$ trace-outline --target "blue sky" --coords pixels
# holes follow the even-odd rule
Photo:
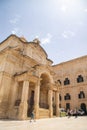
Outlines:
[[[0,42],[1,42],[11,34],[15,34],[20,37],[20,36],[24,36],[28,41],[32,41],[33,39],[38,38],[41,42],[41,46],[45,49],[47,53],[49,58],[56,64],[63,62],[82,56],[87,55],[87,0],[0,0]]]

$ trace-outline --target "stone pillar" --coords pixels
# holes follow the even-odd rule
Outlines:
[[[21,101],[19,108],[19,114],[18,118],[21,119],[26,119],[27,118],[27,114],[28,104],[27,102],[29,89],[29,81],[24,81],[23,84],[22,94]]]
[[[6,72],[1,72],[0,77],[0,118],[7,118],[7,112],[9,108],[9,96],[11,87],[11,83],[12,79],[10,75],[11,74],[4,73]]]
[[[60,92],[56,91],[56,99],[55,97],[56,101],[56,116],[59,116],[59,93]]]
[[[53,111],[52,100],[52,96],[53,92],[50,88],[48,91],[48,97],[49,109],[49,117],[52,117],[53,115]]]
[[[35,97],[34,101],[35,105],[34,103],[35,107],[34,105],[35,109],[35,116],[37,120],[39,117],[39,102],[40,90],[40,80],[38,80],[35,87]]]
[[[9,118],[12,117],[13,113],[14,105],[15,105],[16,95],[17,91],[18,83],[16,80],[14,84],[14,81],[12,85],[13,87],[11,89],[11,93],[9,97],[9,103],[8,116]]]
[[[9,101],[10,105],[10,106],[14,106],[16,96],[18,84],[18,82],[15,82],[11,90],[11,94],[9,98],[10,102]]]

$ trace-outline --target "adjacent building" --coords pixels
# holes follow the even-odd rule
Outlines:
[[[69,109],[75,109],[75,108],[79,109],[83,109],[85,112],[86,114],[87,108],[87,56],[83,56],[83,57],[78,58],[70,61],[64,62],[60,64],[56,65],[53,66],[53,69],[56,74],[55,73],[55,78],[60,84],[60,91],[59,98],[60,102],[59,104],[60,108],[65,108],[66,110]]]

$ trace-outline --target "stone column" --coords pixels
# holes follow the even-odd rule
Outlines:
[[[35,107],[34,105],[35,109],[35,116],[37,120],[39,117],[39,102],[40,90],[40,80],[38,80],[35,87],[35,97],[34,101],[35,105],[34,103]]]
[[[17,90],[18,84],[18,82],[16,80],[15,83],[14,81],[12,85],[13,87],[11,89],[11,93],[9,97],[9,106],[8,113],[8,117],[11,117],[13,115],[13,111],[15,103]]]
[[[56,91],[56,99],[55,97],[56,101],[56,116],[59,116],[59,93],[60,92]]]
[[[9,108],[9,96],[11,87],[11,83],[12,79],[10,75],[11,74],[4,73],[6,72],[1,72],[0,77],[0,118],[7,118],[7,112]]]
[[[11,95],[10,96],[12,97],[9,97],[10,102],[10,106],[14,106],[15,100],[16,96],[15,98],[17,92],[18,82],[15,82],[12,89],[11,90]]]
[[[49,89],[48,92],[48,97],[49,109],[49,117],[52,117],[53,115],[53,111],[52,100],[52,96],[53,92],[52,89]]]
[[[17,118],[22,119],[26,119],[27,118],[27,114],[28,104],[27,102],[29,89],[29,81],[24,81],[23,84],[22,94],[21,101],[19,108],[19,117]]]

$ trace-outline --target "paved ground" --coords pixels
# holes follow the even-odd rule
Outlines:
[[[47,119],[41,119],[35,121],[37,122],[32,121],[31,123],[29,120],[25,121],[12,121],[4,120],[0,120],[0,130],[87,130],[87,116],[83,117],[76,117],[78,118],[70,117],[69,119],[66,117],[62,117]]]

